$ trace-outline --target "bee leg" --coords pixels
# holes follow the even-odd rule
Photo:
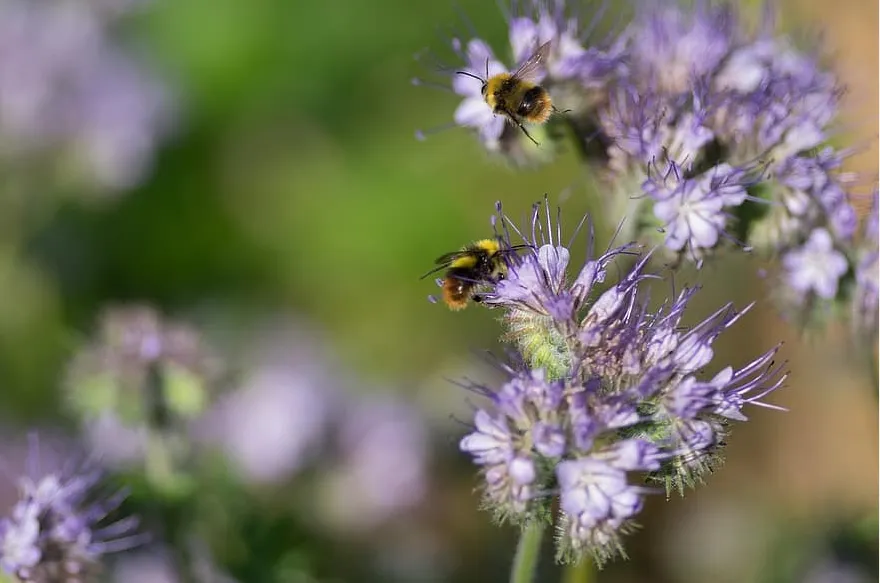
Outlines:
[[[529,133],[522,123],[518,121],[515,121],[516,124],[522,131],[536,146],[540,146],[540,145]]]
[[[573,111],[570,109],[561,110],[556,107],[557,106],[551,105],[552,109],[553,112],[559,114],[563,114]]]

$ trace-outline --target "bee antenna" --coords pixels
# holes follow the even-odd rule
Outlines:
[[[485,83],[484,79],[474,74],[467,71],[456,71],[456,74],[470,77],[480,81],[481,83]]]
[[[488,80],[489,76],[489,57],[487,56],[485,65],[486,75],[485,79]]]

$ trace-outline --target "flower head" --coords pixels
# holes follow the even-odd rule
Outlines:
[[[812,292],[822,299],[831,300],[837,295],[839,279],[848,271],[848,264],[845,256],[835,249],[833,239],[827,230],[817,228],[802,247],[791,251],[783,257],[783,265],[786,271],[786,280],[792,289],[804,296]]]
[[[182,417],[193,416],[202,410],[206,401],[206,384],[218,374],[218,362],[205,348],[197,332],[188,326],[164,319],[152,307],[134,305],[108,309],[102,314],[99,330],[94,341],[82,349],[72,362],[68,381],[69,399],[76,412],[87,418],[97,417],[109,410],[127,422],[140,422],[151,416],[150,406],[167,407],[170,413]],[[159,393],[151,396],[150,390]]]
[[[67,406],[82,422],[94,453],[125,466],[143,464],[154,484],[174,489],[182,485],[176,472],[164,470],[154,471],[160,464],[144,463],[159,456],[172,463],[173,469],[184,471],[191,444],[189,433],[192,425],[207,410],[220,369],[218,361],[207,349],[194,328],[164,318],[152,308],[143,306],[124,306],[104,311],[96,337],[76,354],[69,365],[65,385]]]
[[[593,101],[605,99],[602,95],[614,73],[620,69],[623,57],[622,42],[604,42],[585,47],[584,42],[598,22],[601,13],[591,20],[583,21],[561,1],[528,0],[514,4],[508,14],[508,47],[497,53],[481,38],[452,38],[450,44],[459,61],[453,66],[442,66],[452,77],[450,84],[453,91],[463,98],[453,113],[455,125],[475,130],[484,148],[490,152],[501,154],[507,160],[520,165],[545,161],[553,151],[552,145],[560,132],[553,132],[552,124],[529,124],[528,132],[542,147],[537,149],[534,142],[502,111],[494,111],[487,102],[484,92],[488,80],[501,73],[514,73],[535,54],[539,47],[549,42],[549,48],[542,60],[529,76],[528,82],[538,83],[550,93],[555,113],[567,112],[574,116],[594,107]],[[415,84],[423,84],[422,80],[416,79]],[[426,132],[418,132],[417,136],[424,136]]]
[[[115,512],[126,497],[124,491],[108,497],[101,495],[102,472],[94,470],[84,469],[72,475],[52,472],[36,477],[23,477],[19,483],[21,496],[9,515],[0,521],[0,568],[22,582],[45,583],[56,581],[90,581],[99,569],[104,555],[136,546],[144,540],[144,536],[137,533],[138,521],[133,516],[115,521],[106,518]]]
[[[855,271],[855,285],[853,305],[853,321],[856,328],[875,334],[878,326],[878,305],[880,305],[880,275],[878,267],[878,258],[880,254],[878,247],[878,208],[878,193],[875,188],[872,198],[872,204],[863,226],[858,252],[858,261]]]
[[[670,162],[666,172],[645,184],[642,188],[655,200],[654,213],[664,226],[666,247],[674,251],[688,249],[693,257],[717,245],[725,232],[730,215],[723,209],[740,205],[747,198],[745,172],[733,169],[728,164],[720,164],[705,174],[689,179],[675,162]]]
[[[714,377],[704,378],[700,372],[714,360],[714,341],[745,314],[728,304],[690,328],[681,327],[682,314],[697,289],[688,288],[654,310],[644,294],[644,283],[659,277],[646,271],[648,255],[643,256],[614,282],[609,282],[609,265],[639,251],[632,243],[594,257],[590,249],[583,265],[569,273],[572,242],[562,243],[560,226],[546,203],[535,206],[530,224],[520,229],[498,210],[505,238],[514,233],[527,245],[523,254],[510,259],[507,276],[481,296],[482,304],[503,310],[508,339],[515,341],[523,359],[520,364],[502,367],[508,379],[498,388],[471,382],[466,387],[488,398],[489,404],[475,412],[473,431],[462,439],[460,446],[482,468],[486,504],[502,517],[517,521],[538,519],[550,511],[549,496],[558,490],[561,515],[560,558],[576,558],[587,552],[601,563],[621,550],[620,536],[630,531],[649,488],[637,486],[631,475],[638,472],[666,485],[668,490],[698,483],[703,472],[716,466],[728,422],[746,420],[743,410],[746,404],[771,407],[761,400],[783,383],[786,372],[774,363],[775,347],[739,369],[726,365]]]
[[[0,4],[0,95],[0,141],[4,146],[4,156],[11,169],[17,161],[35,159],[48,166],[77,168],[87,184],[109,192],[128,189],[140,183],[151,164],[157,143],[170,129],[172,118],[172,100],[167,89],[151,70],[112,39],[112,27],[125,11],[118,1],[116,7],[102,6],[100,2],[32,2],[25,0],[9,0]]]
[[[735,41],[736,23],[729,6],[709,6],[704,2],[698,2],[693,12],[689,13],[668,3],[660,3],[656,6],[645,7],[636,20],[624,34],[630,39],[632,64],[630,74],[639,82],[643,82],[668,94],[677,94],[689,92],[695,80],[713,73],[728,54]]]

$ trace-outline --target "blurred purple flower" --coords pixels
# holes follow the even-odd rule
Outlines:
[[[830,234],[825,229],[816,229],[802,247],[791,251],[784,256],[782,260],[786,273],[786,280],[792,289],[804,296],[813,292],[820,298],[828,300],[832,299],[837,295],[839,279],[848,271],[848,264],[845,256],[834,248],[834,243]]]
[[[0,7],[0,153],[12,165],[25,156],[38,156],[44,159],[71,159],[86,168],[84,174],[102,189],[116,192],[137,185],[149,170],[157,143],[170,130],[172,102],[168,91],[149,69],[139,63],[111,38],[109,29],[125,11],[124,2],[115,7],[89,2],[32,2],[24,0],[7,0]]]
[[[735,21],[731,8],[724,6],[712,6],[699,0],[692,12],[686,12],[676,5],[662,2],[652,5],[647,3],[640,7],[642,11],[624,35],[630,41],[632,65],[631,74],[639,83],[655,87],[664,93],[677,94],[690,91],[695,79],[699,79],[713,73],[727,56],[735,40]]]
[[[427,490],[428,482],[426,462],[428,454],[428,435],[417,412],[404,404],[390,399],[379,399],[353,404],[339,421],[339,456],[326,478],[327,510],[336,526],[347,530],[368,531],[385,521],[411,509],[421,502]]]
[[[872,203],[862,229],[858,252],[858,263],[855,270],[855,286],[853,304],[853,321],[856,328],[876,336],[878,327],[878,307],[880,307],[880,275],[878,267],[878,259],[880,255],[878,248],[878,221],[878,209],[880,205],[878,199],[878,192],[876,188],[872,195]]]
[[[283,481],[293,475],[319,447],[329,420],[330,397],[327,386],[321,386],[321,380],[294,366],[279,364],[267,364],[253,371],[241,387],[220,400],[212,414],[207,432],[211,441],[217,441],[247,480],[259,483]]]
[[[140,464],[154,485],[169,488],[182,486],[181,478],[188,468],[192,424],[204,414],[213,399],[220,371],[219,360],[206,346],[197,330],[189,326],[161,316],[155,309],[147,306],[133,305],[106,309],[100,316],[100,323],[94,337],[79,350],[69,364],[65,380],[65,405],[81,422],[92,454],[103,457],[107,463],[131,467]]]
[[[82,466],[72,471],[33,472],[20,478],[20,497],[9,516],[0,520],[0,568],[22,582],[44,583],[50,581],[87,580],[96,576],[105,555],[137,546],[145,540],[145,535],[138,533],[138,521],[134,516],[113,520],[110,516],[116,513],[126,496],[123,490],[108,496],[102,487],[103,473],[98,469]],[[32,447],[28,454],[33,457],[41,456],[36,447]]]

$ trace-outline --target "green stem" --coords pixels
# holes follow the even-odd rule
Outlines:
[[[518,544],[511,572],[510,583],[532,583],[539,558],[545,525],[539,519],[528,524],[522,532]]]
[[[596,575],[596,571],[592,562],[588,558],[583,558],[579,563],[567,565],[564,570],[562,583],[595,583],[597,579]]]

